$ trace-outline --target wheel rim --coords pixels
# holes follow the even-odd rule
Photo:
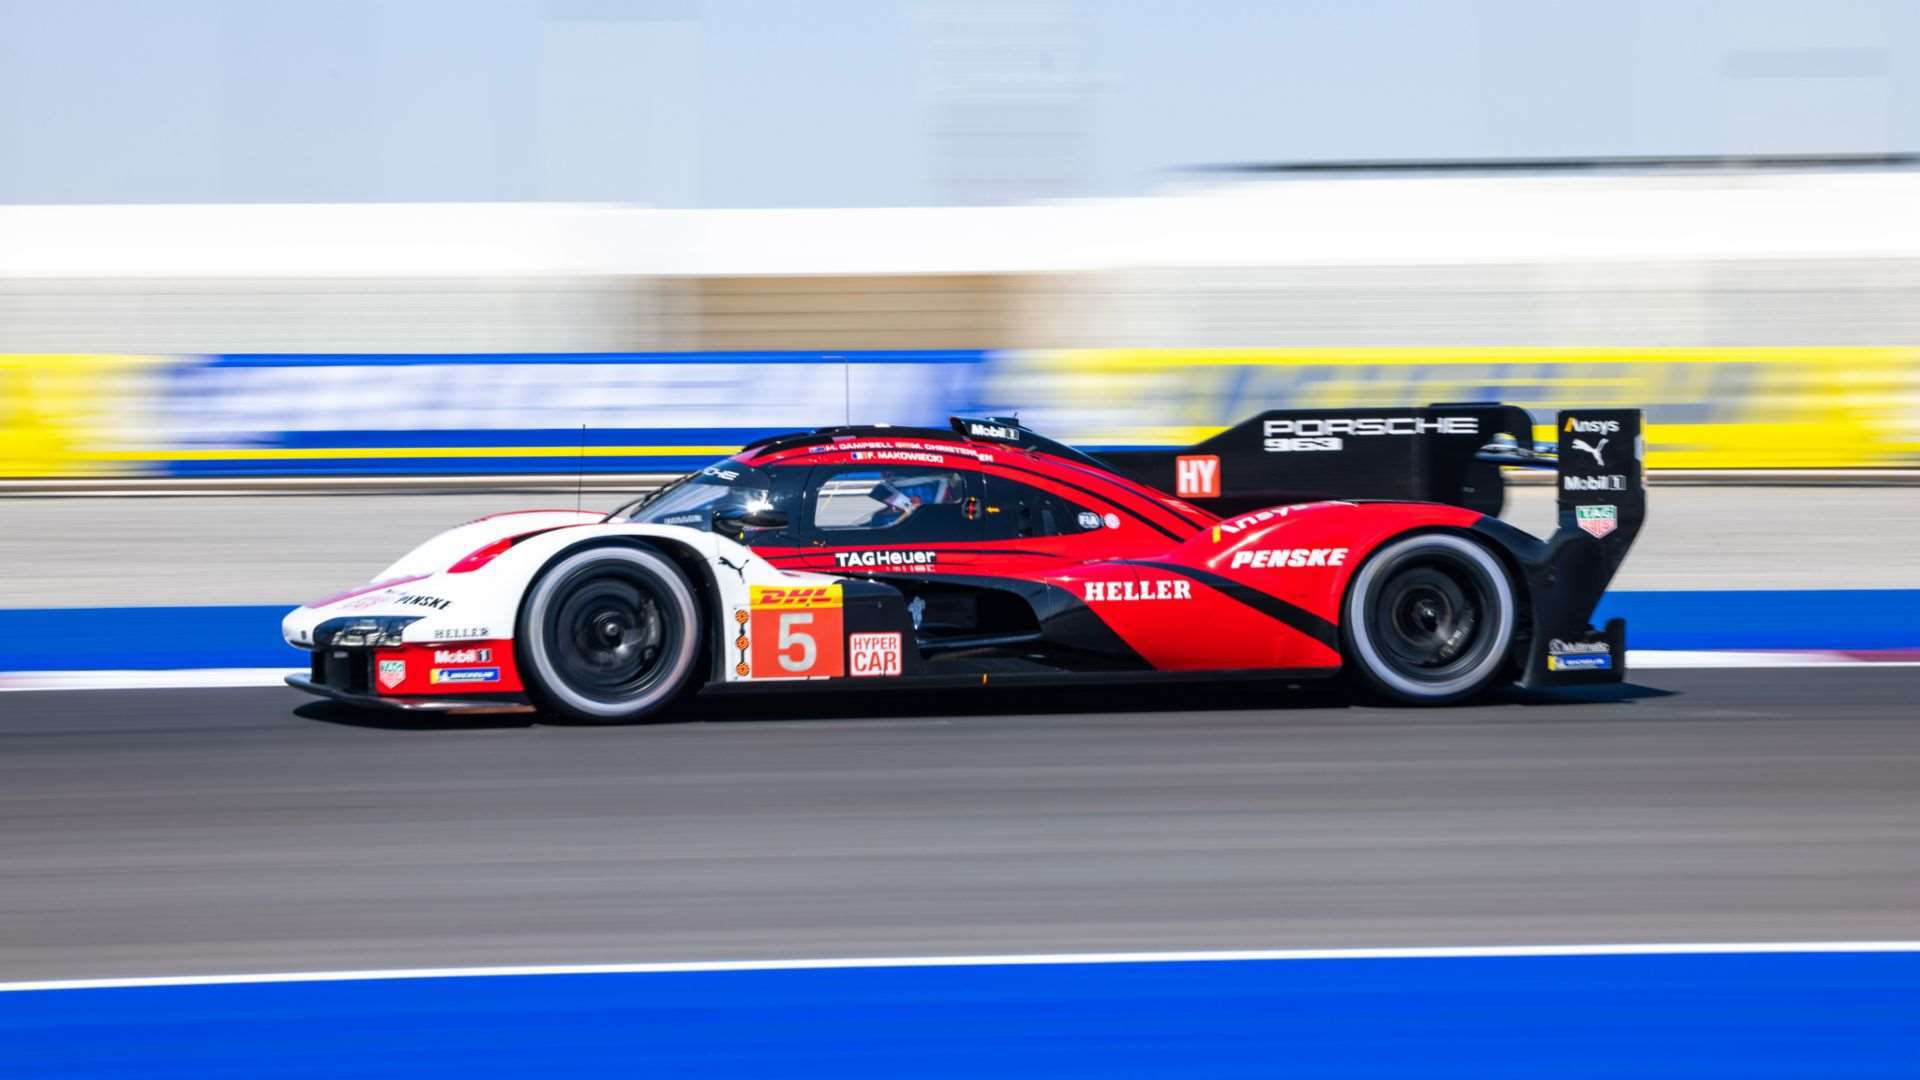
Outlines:
[[[1479,680],[1511,639],[1508,592],[1496,582],[1489,567],[1448,539],[1411,546],[1404,554],[1392,555],[1380,566],[1377,584],[1366,596],[1367,641],[1381,666],[1410,692],[1446,693]]]
[[[646,574],[601,566],[589,573],[565,582],[557,590],[553,616],[546,621],[548,652],[561,679],[581,694],[607,702],[623,701],[643,692],[668,672],[683,630],[670,615],[671,605]]]

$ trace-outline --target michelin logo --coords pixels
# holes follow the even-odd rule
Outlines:
[[[435,668],[430,671],[430,684],[473,683],[496,683],[500,681],[500,670],[497,666],[483,668],[461,668],[447,669]]]
[[[1611,644],[1604,642],[1570,642],[1559,639],[1551,639],[1548,644],[1548,671],[1608,670],[1612,668]]]

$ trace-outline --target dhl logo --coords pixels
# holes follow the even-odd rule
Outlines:
[[[783,610],[840,608],[842,604],[841,586],[837,584],[817,586],[751,586],[751,606],[759,610]]]

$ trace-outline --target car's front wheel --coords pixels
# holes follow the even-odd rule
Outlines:
[[[1460,535],[1420,534],[1387,544],[1366,562],[1351,581],[1342,628],[1348,661],[1367,686],[1393,699],[1414,704],[1442,704],[1466,699],[1483,691],[1507,669],[1517,621],[1515,592],[1504,565],[1486,548]]]
[[[629,547],[597,547],[573,553],[547,568],[528,590],[519,626],[520,655],[529,693],[542,708],[574,720],[596,723],[631,723],[655,718],[685,690],[694,676],[699,654],[700,615],[691,585],[674,562],[654,550]]]

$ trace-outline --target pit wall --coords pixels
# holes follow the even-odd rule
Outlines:
[[[1017,413],[1029,427],[1092,448],[1183,445],[1263,409],[1380,406],[1495,399],[1524,405],[1541,418],[1568,406],[1638,406],[1647,410],[1647,464],[1654,469],[1881,469],[1920,466],[1920,346],[1791,347],[1087,349],[319,354],[0,354],[0,479],[487,475],[673,472],[708,461],[764,434],[851,421],[940,426],[956,412]]]

